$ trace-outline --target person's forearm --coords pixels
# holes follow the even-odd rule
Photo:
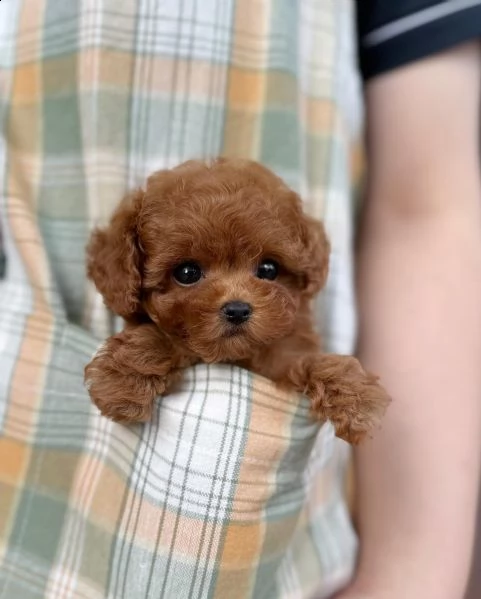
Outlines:
[[[434,58],[375,83],[369,91],[371,177],[359,248],[358,279],[360,318],[359,356],[366,367],[380,374],[393,399],[379,434],[357,452],[358,512],[361,546],[358,574],[347,597],[427,599],[461,599],[468,574],[473,539],[481,445],[481,199],[478,156],[479,108],[479,51],[474,44]]]
[[[460,599],[467,575],[473,534],[481,433],[481,245],[480,224],[466,215],[449,212],[423,217],[401,217],[397,214],[372,215],[366,224],[359,264],[361,322],[360,355],[362,364],[380,374],[393,399],[381,431],[373,442],[360,449],[357,455],[359,490],[359,520],[362,547],[358,584],[369,589],[371,583],[382,590],[383,599],[390,598],[389,592],[404,587],[407,597],[416,599],[422,595],[409,594],[408,590],[424,589],[421,599]],[[463,183],[465,193],[479,193],[477,189],[467,189]],[[440,193],[456,191],[444,188]]]

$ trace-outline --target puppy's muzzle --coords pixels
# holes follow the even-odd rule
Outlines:
[[[234,301],[226,303],[221,310],[226,321],[230,323],[230,324],[239,325],[249,320],[252,313],[252,307],[247,303],[239,301]]]

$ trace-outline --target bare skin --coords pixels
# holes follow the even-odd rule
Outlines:
[[[338,599],[462,599],[469,570],[473,539],[481,448],[481,192],[479,172],[479,109],[481,72],[479,46],[471,43],[372,80],[367,89],[369,154],[371,170],[361,238],[358,271],[361,330],[359,354],[363,364],[381,374],[394,399],[375,441],[356,450],[358,489],[358,520],[361,542],[359,569],[351,586]]]

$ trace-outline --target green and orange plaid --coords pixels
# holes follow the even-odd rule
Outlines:
[[[311,423],[306,399],[277,391],[269,381],[229,366],[201,366],[187,371],[180,389],[159,402],[152,423],[126,428],[99,417],[83,386],[83,368],[105,336],[118,326],[85,276],[84,247],[94,225],[104,224],[122,195],[156,169],[172,166],[186,159],[221,155],[250,157],[267,164],[302,194],[312,214],[324,218],[333,246],[331,276],[317,310],[329,350],[351,352],[355,326],[351,273],[352,183],[358,155],[359,88],[354,51],[351,3],[347,0],[2,0],[0,4],[0,164],[1,244],[7,267],[0,283],[0,599],[272,598],[328,597],[351,577],[357,547],[344,497],[344,476],[349,453],[347,446],[334,438],[331,427]]]

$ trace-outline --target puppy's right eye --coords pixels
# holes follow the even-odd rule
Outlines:
[[[279,267],[277,263],[273,260],[267,259],[260,263],[257,270],[256,275],[258,278],[272,281],[276,279],[279,273]]]
[[[173,274],[174,279],[181,285],[187,286],[192,285],[198,282],[202,277],[202,269],[197,263],[193,262],[186,262],[181,264],[180,264],[174,269]]]

